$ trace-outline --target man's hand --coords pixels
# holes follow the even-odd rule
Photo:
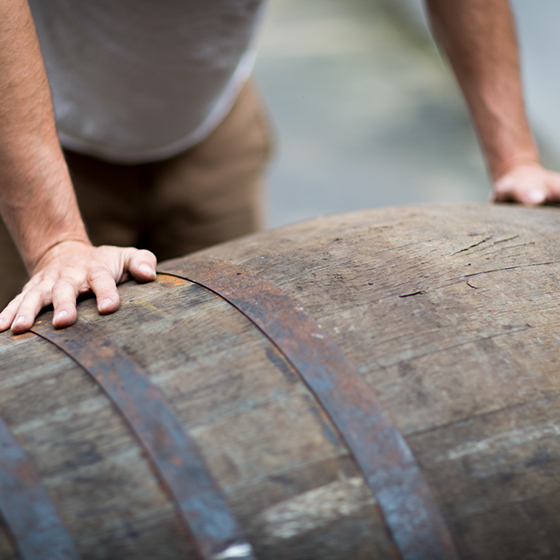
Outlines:
[[[473,118],[493,182],[492,200],[537,204],[560,201],[560,175],[545,170],[540,164],[538,150],[532,136],[525,111],[520,76],[518,48],[513,14],[508,0],[425,0],[428,9],[433,30],[447,54],[452,65]]]
[[[156,260],[152,253],[131,248],[103,247],[94,248],[90,243],[79,212],[69,173],[58,141],[47,77],[27,0],[0,2],[0,145],[0,213],[20,253],[31,278],[22,291],[0,315],[0,332],[11,327],[14,334],[28,331],[42,307],[52,303],[54,307],[53,325],[58,328],[71,325],[77,317],[76,300],[78,295],[90,292],[95,294],[100,314],[117,311],[120,302],[116,284],[131,275],[139,281],[154,281]]]
[[[123,248],[107,246],[95,247],[81,241],[65,241],[52,248],[44,255],[36,266],[30,280],[23,289],[22,293],[13,300],[0,315],[0,332],[11,328],[15,334],[20,334],[30,329],[37,315],[43,307],[52,303],[54,308],[53,325],[57,328],[66,327],[74,323],[77,317],[76,299],[78,295],[92,292],[96,295],[98,311],[103,314],[112,313],[118,309],[120,302],[116,284],[125,280],[131,275],[137,280],[144,282],[155,280],[156,258],[151,252],[132,248]]]
[[[495,202],[517,202],[531,205],[560,202],[560,174],[544,169],[540,163],[525,163],[517,165],[500,176],[494,183],[491,196],[491,200]]]

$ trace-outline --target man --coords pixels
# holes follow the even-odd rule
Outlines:
[[[175,255],[159,250],[158,258],[169,258],[223,239],[211,233],[220,229],[226,238],[248,233],[258,228],[258,196],[255,192],[268,149],[261,116],[249,109],[257,104],[247,81],[251,38],[260,16],[260,0],[216,0],[202,3],[185,0],[167,0],[158,3],[139,0],[62,0],[31,3],[51,80],[62,145],[78,153],[67,152],[70,174],[56,133],[47,79],[28,4],[23,0],[0,3],[0,210],[32,279],[0,315],[0,330],[27,331],[43,306],[53,303],[55,327],[66,327],[76,320],[76,295],[93,291],[100,314],[114,312],[120,304],[116,284],[129,274],[141,281],[154,280],[156,259],[150,251],[113,246],[122,242],[118,223],[130,221],[139,231],[138,244],[157,247],[149,238],[162,228],[166,238],[178,237]],[[513,21],[507,0],[426,0],[434,31],[448,54],[472,114],[492,176],[494,199],[536,204],[560,199],[560,176],[543,169],[525,115],[519,76],[518,59]],[[102,231],[92,245],[80,216],[71,180],[85,184],[82,211],[98,206],[104,183],[116,175],[128,184],[113,187],[125,193],[102,202],[106,214],[122,214],[108,230],[115,230],[114,240],[101,247]],[[203,228],[179,225],[166,232],[167,223],[177,218],[172,210],[177,199],[188,198],[194,189],[197,200],[184,204],[181,219]],[[249,170],[239,175],[235,198],[229,192],[230,175],[241,165]],[[97,177],[97,191],[88,192],[89,175]],[[198,246],[188,247],[188,239],[199,236]],[[236,155],[235,147],[247,144],[249,148]],[[258,136],[260,140],[253,142],[244,136]],[[206,179],[206,172],[219,178]]]

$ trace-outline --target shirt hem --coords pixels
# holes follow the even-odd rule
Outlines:
[[[197,129],[183,137],[162,147],[132,151],[125,150],[121,151],[76,137],[62,130],[58,130],[59,141],[64,148],[112,162],[126,164],[135,164],[152,162],[170,158],[192,147],[203,140],[213,132],[231,110],[240,92],[252,73],[257,52],[253,51],[246,54],[240,62],[237,69],[218,102],[209,115]]]

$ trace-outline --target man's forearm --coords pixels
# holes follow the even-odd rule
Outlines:
[[[0,110],[0,210],[30,273],[41,257],[51,246],[67,239],[88,240],[78,209],[67,168],[57,138],[48,83],[31,15],[26,0],[15,0],[0,3]]]
[[[444,48],[452,65],[474,120],[492,178],[497,179],[515,165],[539,161],[539,155],[527,122],[520,79],[518,50],[513,17],[507,0],[426,0],[434,33]]]

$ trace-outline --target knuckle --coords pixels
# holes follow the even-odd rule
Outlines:
[[[52,298],[57,300],[66,298],[71,296],[69,295],[75,296],[77,292],[77,288],[74,282],[71,278],[61,278],[53,284],[50,290],[52,294]]]
[[[151,260],[155,259],[155,255],[150,251],[145,249],[141,249],[139,250],[138,251],[138,256],[142,259]]]
[[[58,274],[52,278],[53,279],[49,281],[53,284],[64,283],[69,284],[73,284],[77,275],[74,267],[69,266],[65,266],[59,270]]]
[[[99,267],[95,267],[88,271],[87,275],[87,279],[88,283],[95,282],[108,276],[111,276],[109,272],[106,268]]]
[[[74,285],[74,281],[73,277],[69,276],[61,276],[55,281],[51,283],[52,286],[52,290],[63,290],[73,286]]]
[[[27,302],[31,300],[42,299],[40,300],[48,299],[51,293],[51,289],[49,285],[43,282],[34,286],[20,295],[22,295],[22,300]]]
[[[9,305],[11,306],[20,304],[24,297],[24,293],[23,292],[19,294],[16,297],[10,301]]]

